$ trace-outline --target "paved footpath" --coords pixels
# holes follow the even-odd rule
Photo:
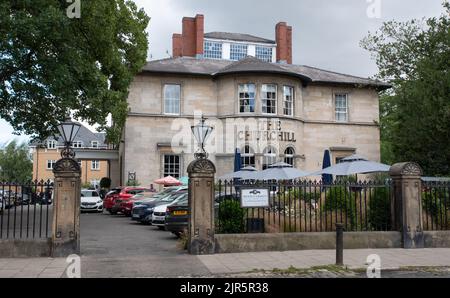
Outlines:
[[[248,272],[255,270],[262,270],[285,269],[292,267],[299,269],[305,269],[313,267],[331,265],[335,263],[336,254],[335,250],[311,250],[309,251],[264,252],[225,254],[219,254],[207,256],[199,256],[199,258],[212,274],[224,274]],[[416,250],[394,249],[370,249],[344,250],[344,263],[351,269],[367,268],[367,258],[369,255],[376,254],[380,256],[382,269],[398,269],[404,267],[450,267],[450,248],[442,249],[420,249]]]
[[[302,269],[333,264],[335,260],[335,250],[313,250],[307,251],[264,252],[229,254],[220,254],[205,256],[185,256],[193,261],[197,259],[208,269],[189,276],[218,276],[226,274],[242,273],[259,270],[287,269],[291,267]],[[366,258],[372,254],[380,255],[382,269],[398,269],[404,267],[450,267],[450,248],[444,249],[424,249],[414,250],[392,249],[374,249],[348,250],[344,251],[344,262],[351,269],[367,268]],[[36,258],[29,259],[0,259],[0,278],[10,277],[31,278],[39,277],[44,278],[51,278],[66,277],[65,271],[67,264],[64,259]],[[193,266],[191,262],[179,262],[178,267],[178,273],[168,275],[162,272],[161,277],[183,276],[180,272],[189,272],[190,268],[181,268]],[[120,269],[123,265],[120,261],[114,262],[114,259],[110,259],[108,270]],[[98,275],[89,277],[108,277],[108,272],[98,272]],[[153,274],[145,274],[145,269],[138,273],[141,277],[150,276],[156,276]],[[136,274],[126,275],[123,271],[120,277],[136,277]],[[153,269],[149,269],[149,273],[153,273]],[[143,268],[150,267],[142,264]]]

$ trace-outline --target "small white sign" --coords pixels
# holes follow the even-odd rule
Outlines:
[[[242,189],[241,192],[241,207],[244,208],[253,208],[268,207],[270,206],[269,201],[269,191],[270,190],[262,188],[264,189]]]

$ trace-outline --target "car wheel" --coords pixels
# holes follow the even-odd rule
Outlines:
[[[158,229],[161,230],[165,230],[165,226],[158,226]]]

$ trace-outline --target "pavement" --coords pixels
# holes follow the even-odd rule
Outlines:
[[[129,218],[104,214],[81,214],[81,278],[110,277],[234,277],[255,277],[251,272],[264,270],[273,271],[274,269],[292,271],[292,268],[303,269],[332,265],[335,261],[335,250],[321,250],[274,252],[257,252],[230,254],[220,254],[204,256],[195,256],[189,255],[182,248],[179,240],[171,234],[151,226],[146,226],[132,222]],[[344,250],[344,263],[350,269],[367,269],[367,256],[374,254],[380,256],[381,270],[391,270],[391,276],[396,277],[392,270],[403,271],[408,267],[430,268],[428,267],[450,268],[450,248],[442,249],[422,249],[414,250],[392,249],[378,249]],[[30,258],[28,259],[0,259],[0,278],[11,277],[48,278],[67,277],[66,269],[69,265],[64,258],[53,259],[49,258]],[[422,275],[424,270],[417,269],[406,271],[411,276]],[[444,269],[444,277],[450,277],[450,270]],[[322,277],[342,277],[331,274]]]

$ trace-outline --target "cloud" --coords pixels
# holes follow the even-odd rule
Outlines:
[[[375,74],[377,70],[375,63],[370,58],[369,54],[359,47],[359,41],[367,35],[368,31],[373,31],[380,27],[383,21],[394,19],[399,20],[435,16],[439,15],[443,11],[440,0],[332,0],[231,0],[223,1],[201,0],[135,0],[137,5],[144,8],[147,13],[152,19],[149,27],[150,51],[153,59],[167,58],[166,50],[171,51],[171,39],[172,33],[181,33],[181,20],[183,16],[194,16],[198,13],[205,14],[205,32],[220,31],[246,33],[273,39],[275,34],[275,24],[280,21],[285,21],[293,26],[293,53],[294,63],[314,66],[345,73],[367,77]],[[381,19],[369,18],[367,14],[368,7],[377,1],[381,4]]]
[[[149,59],[160,59],[169,57],[166,52],[171,53],[172,47],[171,37],[173,33],[181,33],[181,21],[183,16],[194,16],[198,13],[205,14],[205,31],[221,31],[245,33],[273,39],[275,34],[275,24],[280,21],[285,21],[293,26],[293,55],[294,63],[308,65],[345,73],[367,77],[375,74],[377,69],[369,54],[359,47],[359,41],[367,35],[368,31],[373,31],[380,27],[382,22],[393,19],[401,21],[417,18],[436,16],[440,15],[443,11],[440,0],[282,0],[229,0],[225,1],[203,0],[134,0],[138,7],[142,7],[151,18],[148,30],[149,36]],[[12,134],[12,127],[0,118],[0,144],[17,137]],[[367,17],[367,10],[370,4],[379,1],[381,5],[381,18],[376,19]],[[26,136],[22,136],[18,139],[28,140]]]

